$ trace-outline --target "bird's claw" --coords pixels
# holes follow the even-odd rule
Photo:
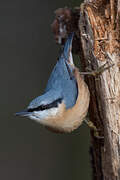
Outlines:
[[[90,70],[89,68],[89,72],[80,72],[81,75],[88,75],[95,76],[93,77],[99,76],[105,71],[109,69],[115,65],[113,64],[107,66],[105,66],[109,63],[107,62],[101,66],[97,69],[95,70]]]
[[[93,129],[94,135],[95,137],[99,139],[104,139],[104,137],[99,135],[99,131],[101,130],[98,130],[92,121],[88,120],[85,119],[84,121],[88,126],[92,131]]]

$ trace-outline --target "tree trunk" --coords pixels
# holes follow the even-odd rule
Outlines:
[[[75,39],[74,37],[75,44],[73,41],[73,51],[75,51],[80,55],[80,59],[85,71],[88,66],[92,71],[97,69],[107,62],[108,66],[111,65],[115,65],[103,72],[100,76],[94,77],[86,76],[86,81],[88,85],[90,93],[89,118],[95,125],[98,130],[99,134],[102,138],[98,138],[94,136],[93,130],[91,130],[91,146],[90,150],[92,159],[93,180],[120,180],[120,0],[86,0],[81,6],[80,8],[76,8],[72,11],[71,9],[67,8],[61,8],[56,11],[56,18],[52,25],[52,29],[55,35],[56,40],[60,43],[62,38],[65,37],[66,32],[69,33],[72,31],[75,31]]]
[[[104,136],[104,140],[95,138],[93,132],[91,132],[91,151],[93,170],[93,180],[120,180],[120,117],[120,0],[109,0],[94,0],[92,1],[88,1],[81,5],[81,10],[80,14],[79,27],[81,38],[82,46],[84,57],[83,63],[85,67],[89,67],[94,70],[106,63],[107,61],[109,65],[114,64],[111,68],[105,71],[97,78],[89,77],[86,78],[88,86],[90,91],[91,99],[89,109],[89,116],[90,120],[94,123],[99,131],[100,136]]]

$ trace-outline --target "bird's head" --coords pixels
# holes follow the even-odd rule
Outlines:
[[[63,99],[60,92],[61,91],[57,92],[53,89],[49,91],[42,95],[38,97],[33,100],[32,101],[26,109],[20,112],[17,112],[16,115],[19,116],[27,117],[29,118],[37,121],[40,122],[46,119],[52,118],[58,115],[60,110],[60,108],[59,110],[61,104],[63,103]]]

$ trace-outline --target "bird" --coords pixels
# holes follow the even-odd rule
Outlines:
[[[53,69],[43,94],[32,100],[26,109],[22,111],[16,113],[16,116],[20,116],[29,118],[38,122],[49,129],[50,130],[54,132],[65,133],[69,133],[78,128],[82,123],[87,114],[89,105],[90,97],[90,95],[88,87],[83,78],[80,74],[79,69],[75,66],[73,62],[72,51],[72,43],[74,35],[74,33],[71,33],[68,37],[66,41],[62,52],[54,68]]]

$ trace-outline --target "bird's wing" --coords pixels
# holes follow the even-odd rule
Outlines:
[[[59,92],[59,90],[62,94],[62,96],[65,101],[66,106],[67,108],[71,107],[75,104],[77,97],[78,90],[77,89],[77,84],[74,74],[74,69],[72,69],[71,65],[66,62],[62,57],[57,63],[52,72],[48,81],[47,86],[45,90],[45,92],[51,91],[49,90],[51,89],[55,89],[56,92]]]
[[[74,67],[73,62],[71,48],[72,50],[72,42],[74,33],[71,33],[68,38],[65,44],[63,52],[60,57],[59,60],[55,66],[52,72],[48,81],[47,88],[46,86],[45,92],[51,89],[52,88],[56,88],[60,86],[61,86],[61,85],[60,81],[73,80],[74,82],[74,75],[73,70],[74,72]]]
[[[45,90],[45,92],[51,89],[52,88],[57,88],[61,87],[61,83],[64,81],[74,80],[74,76],[73,71],[69,64],[67,62],[66,63],[62,57],[57,63],[52,72],[48,81],[47,86]]]
[[[77,97],[78,93],[77,84],[74,74],[74,68],[75,68],[73,64],[72,55],[71,50],[72,46],[73,32],[68,38],[65,44],[65,46],[62,54],[54,68],[52,72],[48,81],[47,86],[45,90],[45,92],[49,91],[51,89],[55,89],[57,93],[58,91],[62,92],[62,95],[65,102],[67,108],[71,107],[75,104]]]

